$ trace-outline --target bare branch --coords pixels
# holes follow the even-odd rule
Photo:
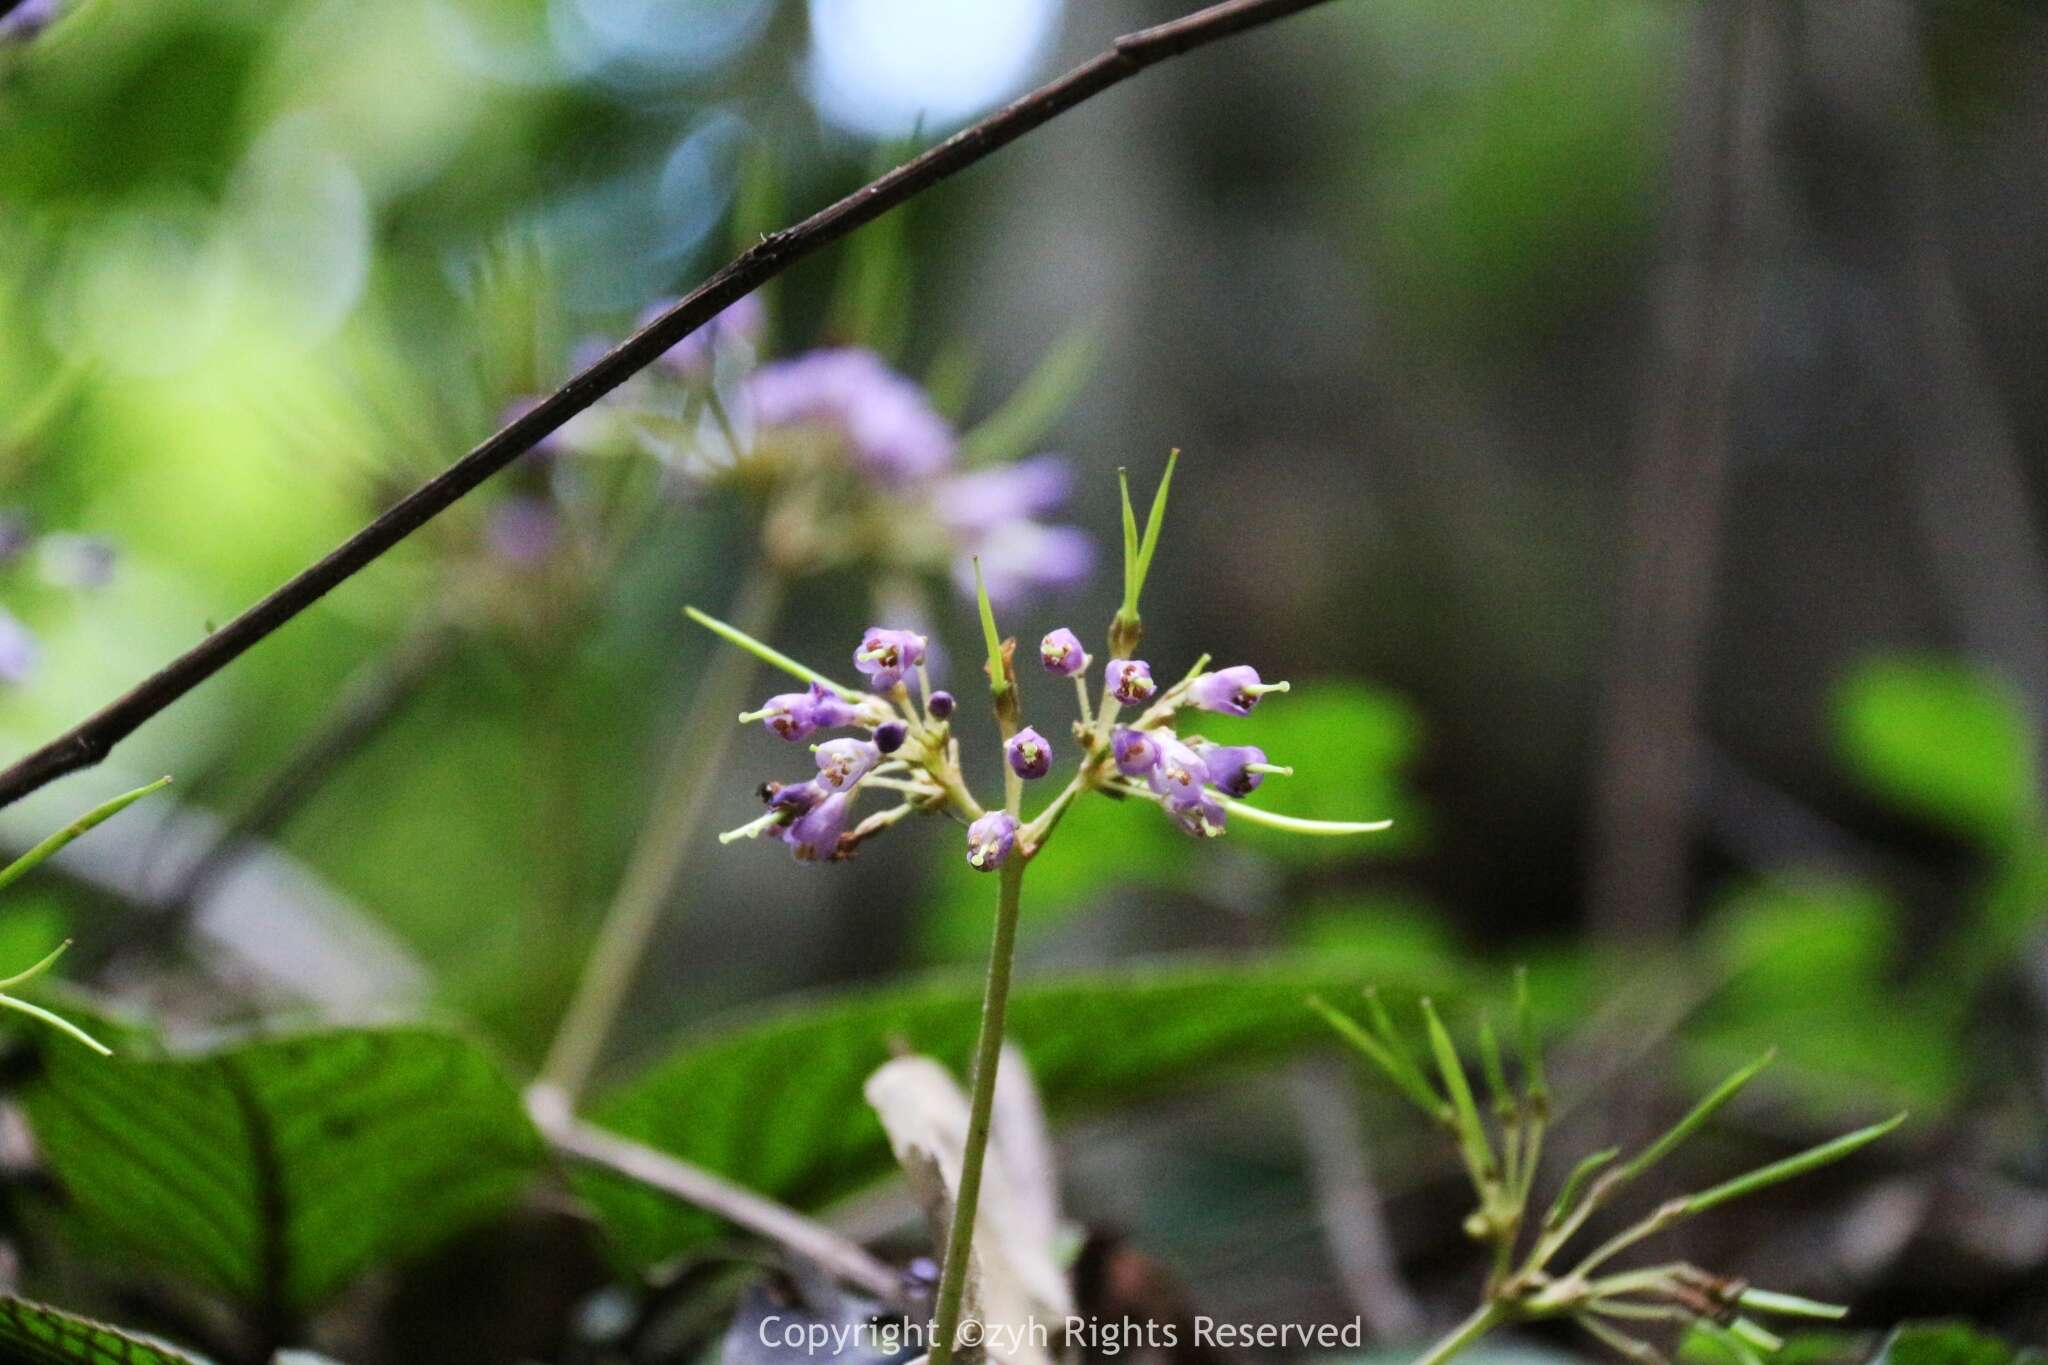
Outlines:
[[[11,803],[62,775],[98,764],[115,745],[631,377],[729,305],[811,254],[979,161],[1057,116],[1157,62],[1312,7],[1325,0],[1226,0],[1187,17],[1115,39],[1109,50],[1031,92],[788,229],[768,235],[649,323],[438,475],[426,482],[320,560],[76,727],[0,771],[0,807]]]

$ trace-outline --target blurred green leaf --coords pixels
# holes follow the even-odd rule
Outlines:
[[[1765,1355],[1771,1365],[1850,1365],[1866,1361],[1869,1354],[1868,1335],[1830,1329],[1813,1329],[1784,1334],[1784,1346]],[[1735,1347],[1725,1339],[1725,1334],[1703,1330],[1695,1324],[1689,1327],[1681,1338],[1676,1358],[1683,1365],[1744,1365]]]
[[[601,1101],[593,1111],[594,1121],[800,1208],[816,1208],[849,1195],[894,1169],[884,1135],[861,1098],[864,1080],[901,1045],[929,1054],[960,1071],[969,1056],[979,1018],[980,980],[962,973],[911,985],[801,1002],[763,1020],[752,1013],[739,1026],[707,1033]],[[1334,997],[1356,988],[1365,963],[1297,958],[1244,966],[1168,964],[1019,984],[1010,1004],[1010,1035],[1028,1058],[1053,1115],[1110,1108],[1280,1056],[1330,1035],[1304,1002],[1314,992]],[[719,1234],[717,1219],[600,1172],[579,1170],[574,1177],[631,1262],[650,1265]]]
[[[1775,1045],[1780,1050],[1773,1083],[1794,1087],[1824,1111],[1866,1112],[1874,1106],[1942,1107],[1955,1099],[1963,1072],[1958,1040],[1942,1025],[1942,1015],[1922,1007],[1922,997],[1895,979],[1900,973],[1897,908],[1876,890],[1852,883],[1784,878],[1743,888],[1720,909],[1705,933],[1706,951],[1727,983],[1684,1035],[1696,1082],[1710,1084],[1736,1065]]]
[[[2048,1358],[2033,1349],[2017,1348],[1958,1320],[1903,1324],[1888,1337],[1871,1365],[2033,1365]]]
[[[209,1286],[259,1311],[295,1315],[327,1298],[367,1267],[419,1252],[504,1208],[542,1163],[542,1148],[513,1090],[488,1057],[465,1040],[420,1029],[347,1029],[244,1042],[198,1056],[101,1059],[64,1044],[42,1049],[44,1071],[21,1095],[30,1126],[85,1238],[125,1263],[141,1258]]]
[[[1292,866],[1310,867],[1415,851],[1426,833],[1423,810],[1405,791],[1405,771],[1420,749],[1421,724],[1413,709],[1397,695],[1343,680],[1295,680],[1292,692],[1268,697],[1249,718],[1205,714],[1185,727],[1224,744],[1257,744],[1273,763],[1294,768],[1294,776],[1269,776],[1247,803],[1293,816],[1327,821],[1394,819],[1387,832],[1336,840],[1305,838],[1239,821],[1231,822],[1228,836]]]
[[[1877,797],[1993,847],[2003,847],[2032,822],[2035,807],[2031,733],[2022,708],[2010,690],[1965,664],[1940,660],[1891,658],[1869,661],[1847,676],[1836,697],[1833,716],[1837,748],[1850,772]]]
[[[149,1338],[14,1296],[0,1296],[0,1357],[25,1365],[206,1365],[203,1359]]]
[[[969,465],[1005,463],[1032,453],[1096,371],[1101,348],[1101,332],[1092,324],[1073,329],[1054,343],[1028,377],[1000,407],[961,438],[960,460]]]

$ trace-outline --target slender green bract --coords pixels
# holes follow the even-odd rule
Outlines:
[[[788,656],[739,629],[692,606],[686,606],[685,613],[690,619],[766,663],[802,680],[819,684],[848,700],[856,700],[861,694]]]
[[[156,781],[108,800],[42,841],[0,871],[0,889],[4,889],[84,834],[136,802],[168,786],[172,779],[167,776]]]

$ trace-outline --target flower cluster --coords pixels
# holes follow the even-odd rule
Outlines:
[[[760,362],[767,317],[758,297],[747,295],[665,353],[658,364],[568,426],[549,443],[558,449],[645,453],[692,486],[729,480],[761,496],[765,502],[764,549],[771,562],[791,576],[846,566],[949,576],[962,591],[973,590],[972,561],[979,559],[993,599],[1002,604],[1081,582],[1094,566],[1092,544],[1078,529],[1047,523],[1071,494],[1071,470],[1060,456],[1040,455],[1012,463],[962,468],[960,434],[921,386],[868,348],[836,345]],[[643,324],[669,305],[651,307]]]
[[[765,814],[723,838],[775,837],[805,862],[843,860],[868,838],[913,813],[945,813],[966,826],[966,862],[989,872],[1037,854],[1074,800],[1088,793],[1153,802],[1185,832],[1202,839],[1222,835],[1231,814],[1301,834],[1352,834],[1384,828],[1386,824],[1300,820],[1244,804],[1270,774],[1288,774],[1255,745],[1225,745],[1188,731],[1186,721],[1200,713],[1248,716],[1269,693],[1288,691],[1287,682],[1266,683],[1250,664],[1209,670],[1206,655],[1176,683],[1162,688],[1149,664],[1123,648],[1141,635],[1132,604],[1112,627],[1110,656],[1098,675],[1077,634],[1064,626],[1043,635],[1038,654],[1044,675],[1073,681],[1077,714],[1069,729],[1077,766],[1059,792],[1029,819],[1023,811],[1024,791],[1052,775],[1062,746],[1024,718],[1015,666],[1016,643],[998,638],[991,594],[983,587],[979,597],[996,718],[1001,726],[1005,800],[985,807],[968,789],[951,723],[956,701],[930,685],[927,637],[909,629],[874,627],[864,633],[851,658],[866,688],[847,688],[693,609],[696,621],[807,682],[806,689],[779,694],[739,718],[793,743],[834,728],[866,730],[866,738],[838,737],[811,746],[818,775],[803,782],[764,786]],[[854,803],[865,789],[889,792],[896,802],[856,824]],[[1133,546],[1126,562],[1139,579],[1150,554]]]

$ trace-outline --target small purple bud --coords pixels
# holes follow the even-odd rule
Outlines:
[[[819,728],[814,684],[813,691],[778,694],[769,698],[760,709],[740,715],[742,722],[761,721],[766,729],[785,740],[796,741],[805,738]]]
[[[881,761],[881,751],[874,742],[842,737],[816,747],[815,757],[819,772],[818,782],[830,791],[843,792],[852,788]]]
[[[900,750],[908,738],[908,725],[899,719],[885,722],[873,730],[872,739],[879,752],[884,755],[892,754]]]
[[[1041,645],[1041,661],[1046,671],[1059,676],[1072,677],[1088,665],[1089,657],[1076,636],[1070,629],[1062,627],[1044,635]]]
[[[853,656],[855,667],[870,678],[875,691],[885,693],[901,682],[905,672],[924,662],[927,638],[910,631],[870,627]]]
[[[1148,663],[1143,660],[1110,660],[1106,670],[1106,685],[1112,697],[1120,703],[1133,704],[1146,702],[1156,694],[1157,689]]]
[[[1253,769],[1267,766],[1267,757],[1263,750],[1255,746],[1212,746],[1202,749],[1200,755],[1208,770],[1210,783],[1229,795],[1242,797],[1258,789],[1266,773]]]
[[[1028,780],[1042,778],[1049,772],[1052,758],[1049,742],[1034,728],[1026,726],[1005,743],[1005,755],[1011,769],[1019,776]]]
[[[828,794],[814,781],[807,782],[775,785],[767,799],[767,805],[774,810],[786,812],[793,816],[799,816],[813,809]]]
[[[1168,811],[1174,820],[1186,833],[1198,838],[1215,838],[1225,833],[1226,813],[1223,807],[1208,794],[1202,792],[1196,800],[1183,804],[1170,805]]]
[[[822,684],[813,681],[809,689],[812,719],[817,728],[836,728],[859,723],[859,707]]]
[[[996,870],[1008,859],[1014,848],[1019,822],[1006,811],[997,810],[988,813],[971,823],[968,832],[967,862],[978,871]]]
[[[1113,757],[1118,770],[1126,776],[1136,778],[1149,778],[1161,760],[1159,745],[1154,735],[1127,727],[1117,727],[1112,736]]]
[[[850,820],[853,798],[852,793],[843,792],[825,797],[784,828],[781,835],[798,861],[830,861],[837,856],[841,836]]]
[[[949,719],[956,709],[956,700],[950,692],[936,691],[931,694],[927,702],[927,709],[934,719],[942,721]]]
[[[1263,684],[1255,669],[1248,665],[1239,665],[1202,674],[1189,685],[1188,696],[1193,705],[1202,710],[1241,716],[1250,714],[1264,693],[1289,691],[1289,683]]]
[[[26,626],[4,608],[0,608],[0,684],[18,685],[26,681],[35,669],[40,657],[40,651],[35,637]]]
[[[1209,770],[1202,756],[1170,733],[1161,732],[1158,739],[1159,757],[1157,766],[1150,776],[1151,786],[1175,806],[1194,804],[1206,799],[1202,789],[1210,779]]]

